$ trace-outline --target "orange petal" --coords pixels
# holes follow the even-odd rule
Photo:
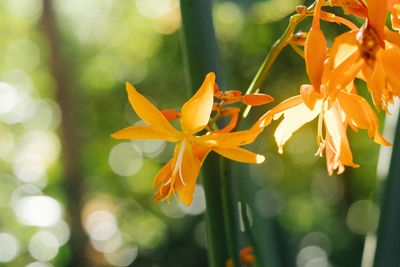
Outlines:
[[[168,121],[174,120],[180,117],[180,114],[176,111],[171,109],[167,109],[165,110],[160,110],[161,112]]]
[[[181,138],[179,134],[179,132],[164,132],[159,129],[152,126],[139,125],[137,126],[131,126],[123,129],[111,135],[112,138],[119,139],[153,139],[164,140],[168,141],[175,142],[179,141]]]
[[[270,124],[271,120],[273,119],[276,114],[279,114],[286,110],[303,103],[302,95],[298,95],[290,98],[282,102],[266,113],[261,117],[257,120],[257,121],[252,127],[252,129],[259,128],[263,128]]]
[[[148,100],[142,95],[128,82],[126,84],[126,89],[128,93],[128,98],[133,108],[137,114],[141,119],[155,128],[163,132],[168,133],[172,135],[178,135],[179,133],[168,121],[160,111]]]
[[[238,147],[227,148],[213,147],[212,150],[221,155],[232,160],[233,160],[245,163],[258,163],[256,164],[262,163],[265,159],[265,157],[261,155],[254,153],[242,148]]]
[[[283,112],[284,118],[279,125],[276,130],[274,136],[279,149],[279,153],[283,153],[283,146],[292,135],[296,131],[306,123],[312,120],[320,113],[321,105],[321,101],[318,101],[314,108],[314,110],[310,110],[304,103],[302,103],[287,110]]]
[[[396,4],[398,3],[394,4],[393,4],[391,12],[392,12],[391,17],[391,21],[393,29],[398,30],[396,31],[400,30],[400,4]],[[394,1],[392,2],[396,2],[398,1]]]
[[[165,182],[171,177],[172,173],[172,167],[175,161],[174,158],[172,159],[162,167],[156,176],[154,180],[153,185],[155,187],[162,182]]]
[[[332,138],[333,149],[336,154],[336,160],[340,160],[341,163],[348,166],[357,166],[354,164],[352,154],[349,145],[344,124],[338,112],[336,106],[326,111],[324,118],[325,123],[327,131]]]
[[[368,134],[371,139],[376,142],[382,145],[390,146],[391,144],[382,137],[379,131],[379,121],[376,115],[366,100],[362,97],[358,95],[342,92],[338,95],[338,99],[341,107],[345,113],[347,118],[353,122],[357,127],[364,129],[368,129]]]
[[[225,148],[234,147],[245,145],[253,142],[262,131],[262,128],[253,128],[249,130],[229,133],[220,133],[204,135],[197,138],[195,142],[201,145],[212,148],[217,147]]]
[[[267,103],[271,102],[275,99],[274,98],[268,95],[264,94],[255,93],[253,94],[244,95],[242,98],[242,102],[247,105],[256,106],[263,105]]]
[[[209,120],[213,105],[213,95],[215,79],[215,73],[208,73],[202,85],[195,95],[183,105],[181,113],[181,118],[180,120],[183,132],[190,134],[196,133],[204,128],[207,124]]]
[[[303,99],[304,104],[311,110],[313,110],[316,102],[319,98],[318,94],[315,92],[312,85],[309,85],[305,84],[300,87],[300,93]]]
[[[383,43],[384,38],[383,36],[384,28],[386,20],[387,4],[387,0],[368,0],[368,17],[370,25],[374,28],[382,45]]]
[[[386,72],[387,77],[394,87],[400,88],[400,78],[399,74],[400,66],[400,48],[394,45],[388,44],[387,44],[384,51],[381,53],[381,57],[384,70],[385,74]]]
[[[192,150],[192,146],[189,144],[187,144],[184,149],[181,167],[182,179],[176,177],[175,184],[175,188],[177,191],[180,198],[184,204],[188,206],[192,203],[193,195],[198,177],[201,164],[201,161],[196,158]],[[178,171],[177,176],[181,175]]]

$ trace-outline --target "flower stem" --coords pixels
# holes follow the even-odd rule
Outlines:
[[[224,221],[226,236],[227,241],[229,258],[232,259],[234,266],[240,267],[241,263],[239,253],[240,249],[239,232],[238,210],[237,201],[233,200],[238,198],[234,194],[235,191],[231,173],[230,160],[224,157],[220,157],[220,169],[221,185],[222,201],[223,209]]]
[[[251,83],[249,87],[246,92],[246,94],[250,94],[255,92],[260,89],[262,84],[266,78],[269,71],[272,65],[275,61],[278,56],[285,46],[288,45],[297,26],[297,25],[307,17],[313,14],[315,3],[307,8],[307,12],[303,13],[298,13],[290,17],[288,26],[285,31],[282,35],[273,45],[267,55],[265,59]],[[237,126],[238,127],[242,119],[242,118],[246,117],[252,106],[247,105],[243,105],[240,110],[239,119]]]
[[[184,58],[187,68],[192,91],[193,94],[200,85],[205,75],[211,71],[216,73],[217,81],[221,86],[221,70],[217,42],[213,25],[212,14],[212,0],[180,0],[180,8],[182,17]],[[207,237],[209,266],[214,267],[218,267],[225,266],[225,263],[228,258],[228,245],[226,237],[224,218],[224,210],[222,202],[221,185],[219,160],[219,156],[211,152],[206,160],[202,169],[202,184],[204,188],[206,200],[206,206],[205,217]]]

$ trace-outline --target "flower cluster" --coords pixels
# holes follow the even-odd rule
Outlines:
[[[400,4],[396,1],[368,0],[368,5],[362,0],[335,0],[329,1],[317,0],[313,13],[313,21],[304,43],[304,55],[307,74],[312,84],[301,85],[299,95],[286,100],[279,104],[263,116],[264,124],[283,115],[284,119],[280,123],[275,132],[275,138],[281,154],[283,146],[293,133],[306,123],[318,117],[318,132],[317,136],[318,150],[316,154],[321,155],[325,149],[327,168],[330,175],[336,169],[339,174],[343,172],[346,166],[357,167],[353,160],[346,132],[349,125],[355,132],[359,128],[368,130],[369,137],[378,144],[385,145],[391,145],[380,135],[378,118],[366,100],[358,94],[354,82],[355,78],[365,81],[376,109],[383,108],[386,112],[388,103],[393,103],[395,97],[400,95],[400,79],[398,73],[400,69],[400,36],[398,32]],[[327,42],[320,26],[320,19],[344,24],[351,29],[335,38],[331,47],[327,49]],[[322,6],[340,6],[346,14],[350,14],[363,18],[364,24],[359,28],[346,19],[321,10]],[[385,25],[386,15],[388,10],[392,12],[392,26],[395,31],[389,30]]]

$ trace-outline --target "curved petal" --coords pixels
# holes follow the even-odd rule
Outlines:
[[[362,97],[358,95],[341,92],[338,97],[339,102],[342,109],[345,113],[347,118],[353,122],[358,128],[368,129],[368,134],[371,139],[380,144],[388,146],[392,145],[382,137],[379,131],[379,121],[376,115],[366,100]]]
[[[215,80],[215,73],[208,73],[202,85],[195,95],[183,105],[181,112],[181,118],[180,120],[183,132],[190,134],[196,133],[204,128],[207,124],[209,120],[212,109],[213,103],[213,96]]]
[[[387,0],[368,0],[368,17],[371,25],[375,30],[382,45],[383,41],[383,33],[386,20],[387,4]]]
[[[311,110],[313,110],[316,102],[318,99],[318,95],[314,90],[312,85],[305,84],[300,87],[300,93],[303,99],[304,104]]]
[[[195,139],[195,142],[203,146],[209,147],[213,149],[215,147],[225,148],[234,147],[245,145],[253,142],[261,132],[262,132],[263,128],[255,128],[250,130],[227,133],[220,133],[204,135],[199,137]]]
[[[279,153],[283,153],[283,146],[292,135],[296,131],[306,123],[312,120],[320,113],[321,105],[321,100],[315,106],[314,110],[310,110],[304,103],[302,103],[283,112],[284,118],[279,125],[276,130],[274,136],[279,149]]]
[[[293,107],[303,103],[302,95],[298,95],[285,100],[276,106],[259,118],[255,124],[253,125],[251,129],[259,128],[263,128],[269,125],[270,124],[272,119],[277,119],[283,114],[282,112]]]
[[[324,118],[325,123],[328,134],[331,138],[332,143],[327,143],[331,147],[327,149],[332,149],[335,154],[334,161],[340,161],[344,165],[356,167],[356,164],[354,164],[352,155],[348,141],[344,124],[340,116],[336,107],[334,107],[326,111]]]
[[[167,132],[161,131],[158,129],[152,126],[139,125],[137,126],[131,126],[123,129],[111,135],[112,138],[119,139],[153,139],[164,140],[173,142],[177,142],[181,139],[180,135],[172,132]]]
[[[245,163],[256,163],[258,164],[264,162],[265,158],[264,156],[251,152],[245,149],[238,147],[226,148],[214,147],[216,148],[212,148],[212,150],[221,155],[232,160]]]
[[[175,188],[180,198],[184,204],[188,206],[192,203],[193,195],[198,177],[201,164],[201,162],[193,153],[191,144],[187,144],[184,149],[181,166],[182,179],[176,177],[175,184]],[[179,176],[180,174],[179,172],[175,175]]]
[[[381,54],[382,64],[387,77],[394,87],[395,86],[396,88],[400,88],[400,78],[399,74],[400,66],[400,48],[394,45],[388,44],[387,44],[385,49]]]
[[[128,94],[128,98],[133,108],[137,114],[142,120],[161,131],[166,133],[168,132],[174,135],[176,135],[180,133],[173,127],[159,110],[148,100],[142,95],[128,82],[126,84],[126,89]]]
[[[153,187],[155,187],[162,182],[165,182],[171,177],[172,173],[172,167],[174,162],[174,158],[171,159],[171,160],[162,167],[156,176],[153,183]]]

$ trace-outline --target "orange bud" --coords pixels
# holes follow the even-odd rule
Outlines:
[[[241,109],[234,107],[229,108],[221,109],[221,115],[222,117],[227,116],[231,116],[231,119],[227,126],[215,132],[224,133],[231,132],[236,126],[238,119],[238,114],[240,110]]]
[[[219,87],[215,81],[214,86],[214,94],[217,95],[215,94],[219,93]]]
[[[256,106],[263,105],[267,103],[271,102],[275,99],[274,98],[268,95],[264,94],[255,93],[253,94],[244,95],[242,98],[242,102],[246,104],[247,105]]]
[[[174,120],[180,117],[180,115],[177,111],[170,109],[166,109],[168,110],[160,110],[161,112],[168,121]]]
[[[240,252],[240,256],[242,263],[246,264],[250,264],[255,262],[255,259],[254,255],[250,254],[253,252],[253,247],[251,246],[243,248]]]

